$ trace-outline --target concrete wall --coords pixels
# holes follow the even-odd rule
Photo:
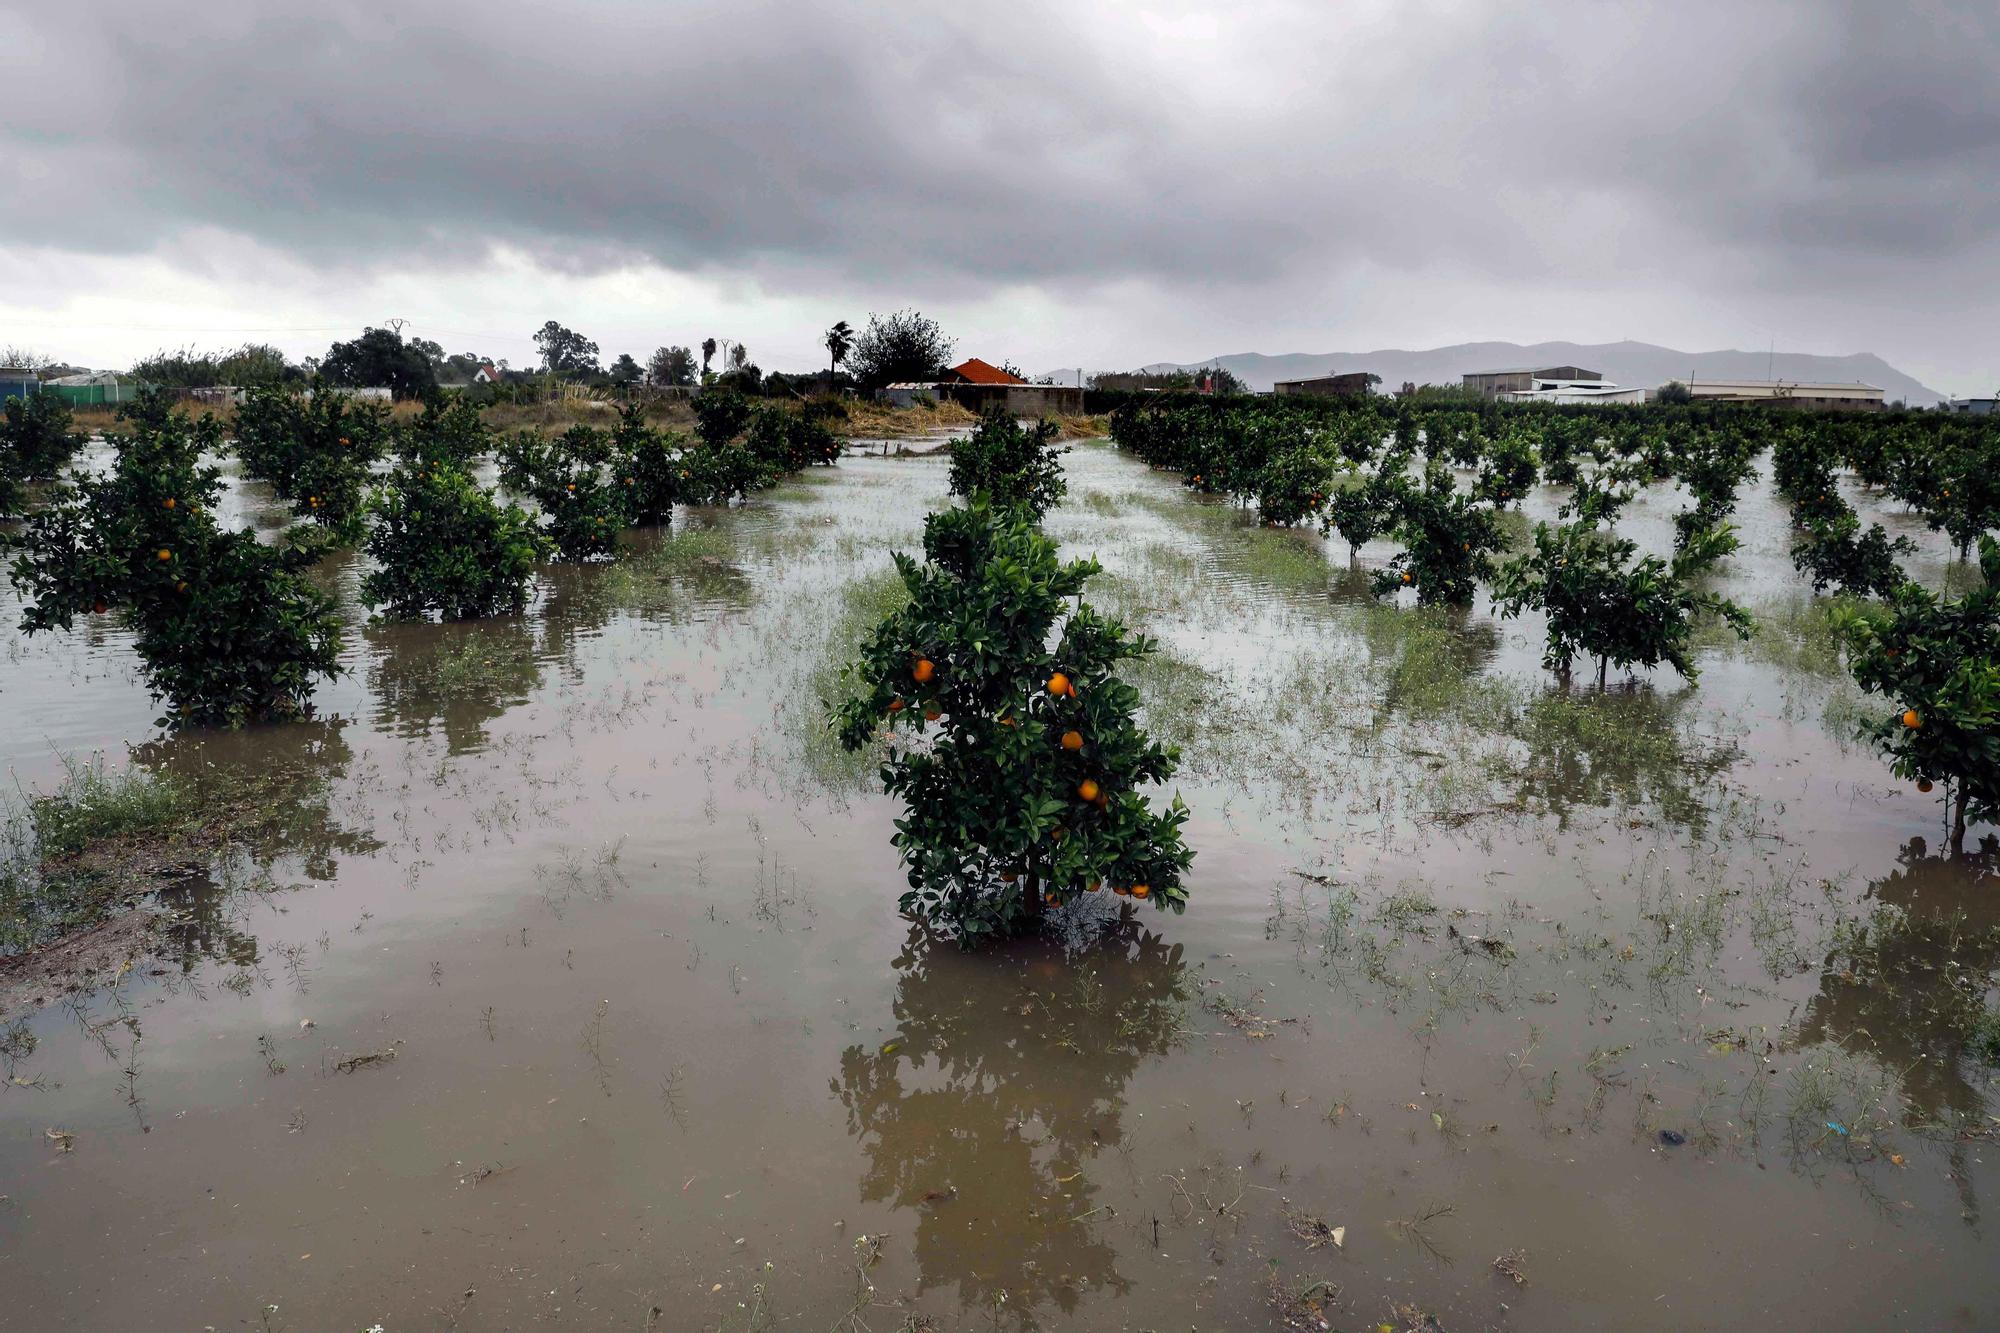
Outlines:
[[[1016,417],[1042,417],[1060,415],[1080,415],[1083,411],[1083,390],[1075,386],[1013,385],[979,385],[957,384],[944,386],[942,392],[953,400],[975,411],[983,412],[988,406],[999,404]]]

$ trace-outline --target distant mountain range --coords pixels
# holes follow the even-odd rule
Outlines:
[[[1837,356],[1728,350],[1689,352],[1633,341],[1606,344],[1477,342],[1425,350],[1389,349],[1358,353],[1286,354],[1238,353],[1193,363],[1156,362],[1142,368],[1150,372],[1199,369],[1216,364],[1239,376],[1251,390],[1268,391],[1275,381],[1302,379],[1349,371],[1370,371],[1380,376],[1384,392],[1406,383],[1457,384],[1469,372],[1570,365],[1600,372],[1609,381],[1628,387],[1651,387],[1675,379],[1772,379],[1830,382],[1861,382],[1885,389],[1888,401],[1902,400],[1913,406],[1933,406],[1945,396],[1869,353]],[[1058,383],[1074,383],[1078,372],[1074,368],[1051,373]]]

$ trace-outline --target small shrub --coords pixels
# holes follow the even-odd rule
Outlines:
[[[1063,451],[1053,445],[1059,428],[1053,422],[1039,421],[1030,427],[1022,425],[1000,405],[989,407],[974,432],[951,444],[950,488],[953,494],[967,497],[983,492],[1000,506],[1020,508],[1036,521],[1063,499],[1067,489],[1060,458]]]
[[[1105,886],[1182,911],[1188,898],[1182,880],[1192,858],[1180,835],[1187,813],[1177,798],[1164,813],[1155,813],[1137,789],[1172,776],[1177,756],[1137,728],[1138,693],[1114,673],[1119,663],[1149,654],[1153,646],[1080,602],[1069,605],[1099,568],[1093,561],[1059,562],[1055,546],[1021,511],[995,507],[983,497],[926,519],[924,564],[900,552],[895,559],[911,602],[884,619],[847,673],[857,693],[834,709],[840,743],[852,753],[869,745],[885,725],[893,738],[882,771],[884,788],[907,804],[894,839],[908,868],[909,891],[899,901],[905,914],[949,927],[964,943],[1036,929],[1044,911]]]

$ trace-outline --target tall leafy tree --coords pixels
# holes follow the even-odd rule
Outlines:
[[[629,353],[621,353],[609,369],[608,374],[613,382],[620,385],[627,385],[635,383],[643,377],[644,371]]]
[[[599,345],[553,320],[549,320],[532,337],[541,354],[544,369],[551,374],[562,376],[588,375],[598,371]]]
[[[692,352],[686,346],[664,346],[657,349],[649,360],[648,374],[653,385],[667,387],[690,387],[697,381]]]
[[[346,387],[388,387],[399,400],[428,397],[437,387],[436,369],[427,355],[394,330],[370,327],[356,340],[333,344],[320,366],[320,374],[328,384]]]
[[[899,311],[885,317],[871,314],[866,327],[854,341],[848,357],[851,372],[863,388],[874,389],[895,382],[934,380],[947,368],[955,346],[936,321],[916,311]]]

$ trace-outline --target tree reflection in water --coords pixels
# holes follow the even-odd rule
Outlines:
[[[1903,1124],[1949,1140],[1952,1172],[1969,1219],[1979,1215],[1966,1161],[1967,1132],[1984,1134],[1990,1070],[1983,1067],[1984,1055],[1969,1049],[2000,971],[2000,841],[1989,836],[1975,853],[1961,856],[1929,856],[1924,839],[1913,839],[1898,857],[1901,868],[1871,885],[1866,896],[1876,906],[1871,918],[1842,933],[1823,964],[1819,993],[1810,1000],[1797,1028],[1797,1046],[1807,1048],[1824,1043],[1872,1060],[1899,1078]]]
[[[269,881],[281,861],[309,880],[332,881],[341,856],[369,856],[382,846],[369,830],[349,828],[334,809],[335,785],[345,776],[353,754],[343,734],[347,720],[327,718],[228,732],[187,732],[133,748],[134,762],[153,772],[169,773],[191,786],[205,807],[229,807],[229,845],[219,857],[188,863],[185,874],[162,885],[157,898],[170,917],[160,934],[163,949],[186,973],[207,958],[246,967],[258,962],[258,942],[242,930],[237,889]]]
[[[1112,1215],[1098,1200],[1099,1151],[1122,1144],[1125,1087],[1143,1062],[1175,1045],[1184,1030],[1188,986],[1181,948],[1126,920],[1074,957],[1047,943],[973,954],[917,929],[896,961],[895,1033],[877,1048],[849,1047],[833,1087],[869,1160],[861,1196],[912,1211],[921,1290],[955,1284],[965,1306],[1007,1310],[1022,1328],[1034,1326],[1034,1308],[1051,1303],[1068,1314],[1091,1288],[1128,1289],[1099,1225]]]

